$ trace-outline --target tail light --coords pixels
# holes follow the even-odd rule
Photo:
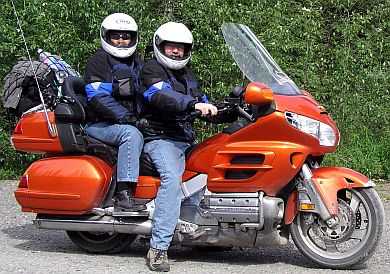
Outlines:
[[[21,123],[17,123],[17,124],[13,132],[13,134],[23,134],[22,128],[22,124]]]
[[[24,175],[20,177],[18,188],[28,188],[28,175]]]

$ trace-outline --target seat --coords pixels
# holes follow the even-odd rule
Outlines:
[[[117,156],[118,150],[116,147],[108,145],[102,142],[101,141],[90,136],[87,136],[87,153],[98,157],[102,159],[112,166],[116,164],[117,160]],[[140,176],[148,176],[159,177],[159,174],[155,168],[149,155],[142,153],[140,159]]]
[[[87,154],[97,156],[112,166],[116,164],[118,150],[116,147],[106,144],[95,138],[86,134],[83,129],[82,125],[86,122],[88,114],[87,107],[87,100],[85,94],[85,82],[80,77],[67,77],[64,82],[62,91],[63,97],[57,105],[55,111],[56,122],[61,143],[64,149],[64,152],[70,154]],[[145,154],[142,154],[140,160],[140,175],[159,177],[159,175],[155,168],[149,156]]]
[[[55,114],[57,127],[61,143],[65,153],[74,154],[85,154],[97,156],[112,166],[116,165],[118,149],[115,147],[104,143],[97,139],[87,135],[84,131],[82,126],[88,119],[87,101],[85,93],[85,82],[80,77],[69,77],[65,79],[62,90],[63,96],[61,100],[57,105],[55,109]],[[149,155],[142,153],[140,159],[140,176],[148,176],[159,177],[159,174],[155,168]],[[187,158],[195,146],[191,146],[186,151],[186,156]]]

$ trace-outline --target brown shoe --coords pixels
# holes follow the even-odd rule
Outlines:
[[[170,267],[166,250],[162,250],[151,248],[150,248],[147,254],[147,262],[149,269],[153,271],[164,272],[168,272],[170,271]]]

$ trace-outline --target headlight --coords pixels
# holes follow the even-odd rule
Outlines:
[[[286,112],[285,115],[287,122],[296,128],[306,133],[311,135],[319,140],[320,145],[325,146],[336,146],[336,135],[333,129],[328,125],[319,121],[294,113],[290,112]]]

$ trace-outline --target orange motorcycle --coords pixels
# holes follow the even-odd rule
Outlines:
[[[250,82],[245,88],[236,88],[231,96],[225,100],[222,111],[228,109],[237,111],[240,118],[226,127],[219,133],[192,148],[187,155],[186,170],[183,176],[182,199],[197,198],[198,204],[183,203],[173,242],[186,246],[241,247],[260,247],[287,244],[290,236],[303,254],[323,267],[336,268],[346,268],[365,262],[374,252],[382,235],[384,220],[384,209],[373,183],[365,176],[348,168],[334,167],[319,167],[325,154],[334,152],[339,142],[339,131],[327,111],[306,92],[300,90],[288,76],[282,71],[250,29],[242,25],[229,23],[222,26],[224,38],[237,65]],[[43,158],[32,163],[21,177],[15,196],[23,211],[37,214],[34,224],[39,228],[65,230],[74,243],[88,252],[103,253],[119,252],[129,245],[137,236],[148,238],[151,232],[154,202],[159,185],[159,177],[147,155],[143,155],[141,161],[141,175],[135,191],[136,202],[145,204],[148,208],[144,211],[120,214],[113,211],[112,200],[115,184],[115,149],[85,135],[82,127],[86,114],[83,107],[83,82],[77,78],[68,78],[64,84],[61,98],[53,111],[37,111],[24,114],[18,122],[11,139],[16,150],[44,154]]]

